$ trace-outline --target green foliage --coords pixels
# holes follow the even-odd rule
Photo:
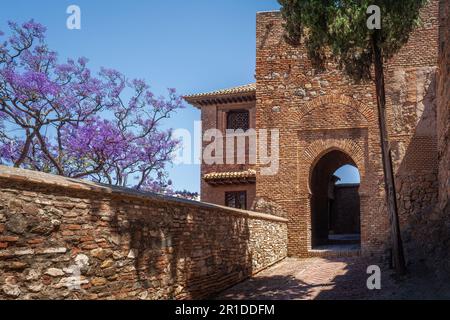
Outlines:
[[[370,69],[373,59],[373,45],[372,38],[375,30],[369,30],[367,23],[368,16],[367,9],[370,5],[378,5],[381,10],[382,27],[379,31],[379,40],[377,44],[381,49],[385,59],[395,54],[408,40],[410,33],[419,23],[419,12],[422,7],[427,4],[428,0],[278,0],[282,7],[281,11],[285,20],[286,40],[293,45],[299,45],[303,39],[311,59],[317,67],[323,67],[328,53],[339,62],[340,66],[350,75],[357,79],[370,78]]]

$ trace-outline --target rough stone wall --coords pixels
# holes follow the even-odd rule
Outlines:
[[[414,268],[426,268],[428,274],[437,274],[444,281],[449,281],[450,271],[450,208],[449,204],[450,182],[450,147],[449,143],[450,121],[450,82],[449,78],[450,72],[450,0],[441,0],[439,9],[440,17],[439,47],[438,71],[436,75],[437,131],[437,153],[439,174],[437,180],[433,175],[409,176],[407,186],[411,194],[411,198],[423,196],[422,187],[426,182],[439,190],[439,199],[435,206],[420,208],[414,208],[415,203],[406,202],[407,208],[415,213],[410,216],[406,224],[405,245],[408,256],[415,262]],[[415,147],[415,153],[417,157],[423,157],[423,155],[432,152],[425,145]]]
[[[105,187],[84,181],[78,181],[50,175],[0,166],[0,299],[192,299],[204,298],[240,281],[254,273],[286,257],[287,220],[267,215],[142,193],[126,189]]]
[[[289,232],[288,251],[292,256],[308,256],[311,248],[311,173],[321,157],[333,150],[340,150],[347,154],[358,167],[361,177],[361,222],[362,250],[364,254],[383,253],[390,248],[389,226],[385,203],[384,182],[381,158],[375,88],[372,82],[356,84],[342,73],[334,63],[329,63],[324,71],[319,73],[312,65],[303,46],[295,47],[289,46],[283,39],[282,19],[279,12],[264,12],[257,15],[257,105],[256,128],[280,128],[280,172],[274,176],[257,176],[256,197],[269,199],[282,207],[289,217],[288,228]],[[423,25],[411,35],[409,42],[396,57],[386,63],[386,82],[388,98],[388,119],[390,135],[394,152],[402,226],[408,227],[409,219],[412,215],[418,215],[437,201],[437,157],[435,85],[435,72],[437,64],[438,22],[438,1],[434,0],[422,12]]]
[[[202,107],[202,131],[204,132],[209,129],[218,129],[225,135],[226,127],[225,112],[229,109],[250,109],[250,127],[255,129],[255,103],[219,105],[210,105]],[[236,191],[247,191],[247,209],[251,209],[254,203],[256,190],[255,184],[239,185],[213,186],[206,182],[201,178],[201,200],[205,202],[221,205],[225,205],[225,192]],[[254,168],[254,165],[249,164],[247,149],[247,159],[245,165],[237,164],[226,164],[226,154],[225,139],[220,142],[223,143],[223,164],[210,165],[203,163],[201,167],[201,177],[202,177],[206,174],[214,172],[234,172],[243,171]],[[203,142],[202,151],[212,142],[204,141]]]
[[[438,110],[437,114],[438,124],[439,164],[439,173],[440,189],[439,208],[443,211],[445,210],[450,211],[450,127],[450,0],[443,0],[441,3],[441,10],[440,14],[441,20],[440,49],[438,83]]]
[[[442,283],[450,281],[450,191],[450,0],[440,0],[440,22],[439,57],[439,69],[437,75],[437,126],[439,169],[438,183],[439,187],[439,200],[437,206],[428,210],[429,212],[425,219],[421,216],[416,216],[413,221],[410,233],[411,242],[416,245],[411,247],[416,250],[411,250],[417,261],[423,262],[418,267],[426,267],[427,273],[436,275],[441,278]]]
[[[425,220],[432,219],[432,212],[437,202],[438,194],[438,159],[436,121],[436,76],[438,56],[439,30],[439,0],[433,0],[427,8],[421,12],[422,26],[411,34],[409,41],[394,58],[389,61],[386,68],[386,84],[388,119],[395,169],[397,173],[396,179],[401,226],[404,234],[407,257],[411,255],[416,249],[416,244],[407,244],[412,238],[411,231],[425,225]]]

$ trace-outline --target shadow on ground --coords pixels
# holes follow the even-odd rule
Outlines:
[[[391,299],[450,299],[450,291],[447,285],[437,282],[427,274],[423,274],[419,277],[410,275],[402,278],[396,277],[392,270],[382,269],[381,290],[368,290],[367,285],[367,280],[370,275],[367,272],[367,267],[377,263],[363,258],[340,258],[324,259],[320,258],[302,259],[294,259],[290,258],[219,294],[215,299],[242,300],[370,300],[378,299],[382,300]]]
[[[218,299],[245,300],[249,299],[254,300],[290,300],[305,299],[310,291],[323,285],[320,284],[316,285],[309,284],[303,281],[299,280],[292,276],[281,276],[259,277],[250,279],[224,292],[217,297]]]

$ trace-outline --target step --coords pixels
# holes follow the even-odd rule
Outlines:
[[[361,250],[359,249],[346,249],[342,248],[344,249],[312,249],[308,251],[310,257],[330,258],[343,257],[357,257],[361,256]]]

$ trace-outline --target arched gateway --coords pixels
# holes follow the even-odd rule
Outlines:
[[[304,257],[318,254],[315,249],[344,233],[360,234],[360,246],[362,254],[388,254],[391,247],[385,192],[375,86],[372,81],[357,82],[350,79],[331,61],[318,70],[308,56],[307,48],[302,45],[294,47],[285,42],[282,15],[278,12],[264,12],[257,15],[256,83],[227,89],[187,96],[186,100],[201,110],[202,130],[217,129],[224,133],[227,129],[279,130],[279,170],[272,175],[261,174],[264,164],[206,164],[202,165],[201,196],[203,201],[288,217],[288,252],[289,256]],[[386,62],[386,81],[388,129],[396,176],[400,224],[405,225],[410,217],[420,216],[422,210],[434,205],[438,188],[432,183],[436,179],[437,161],[435,114],[433,82],[438,52],[420,44],[438,42],[438,3],[433,1],[427,9],[429,14],[424,15],[427,28],[412,35],[410,44],[400,54]],[[332,186],[333,171],[343,164],[351,164],[359,170],[360,186],[349,186],[351,203],[359,201],[359,214],[351,214],[348,222],[332,213],[336,208],[335,197],[341,196],[325,188]],[[345,210],[357,211],[357,204]],[[205,149],[208,142],[202,142]]]
[[[312,171],[310,182],[310,187],[311,193],[310,204],[311,210],[310,215],[311,243],[312,249],[359,249],[360,241],[360,208],[359,183],[347,184],[343,184],[339,183],[341,178],[336,175],[336,171],[346,165],[357,166],[352,158],[345,153],[336,149],[328,152],[320,158]]]
[[[298,164],[299,178],[299,206],[304,211],[299,214],[297,222],[306,226],[306,237],[302,242],[307,255],[317,254],[317,250],[336,250],[357,251],[366,249],[369,229],[366,222],[370,220],[370,209],[366,191],[372,185],[367,179],[367,130],[339,130],[329,133],[333,138],[322,138],[318,136],[304,147],[305,141],[300,140],[300,160]],[[338,178],[333,174],[344,165],[351,165],[358,169],[360,180],[359,184],[343,185],[336,185]],[[348,138],[339,138],[340,134]]]

